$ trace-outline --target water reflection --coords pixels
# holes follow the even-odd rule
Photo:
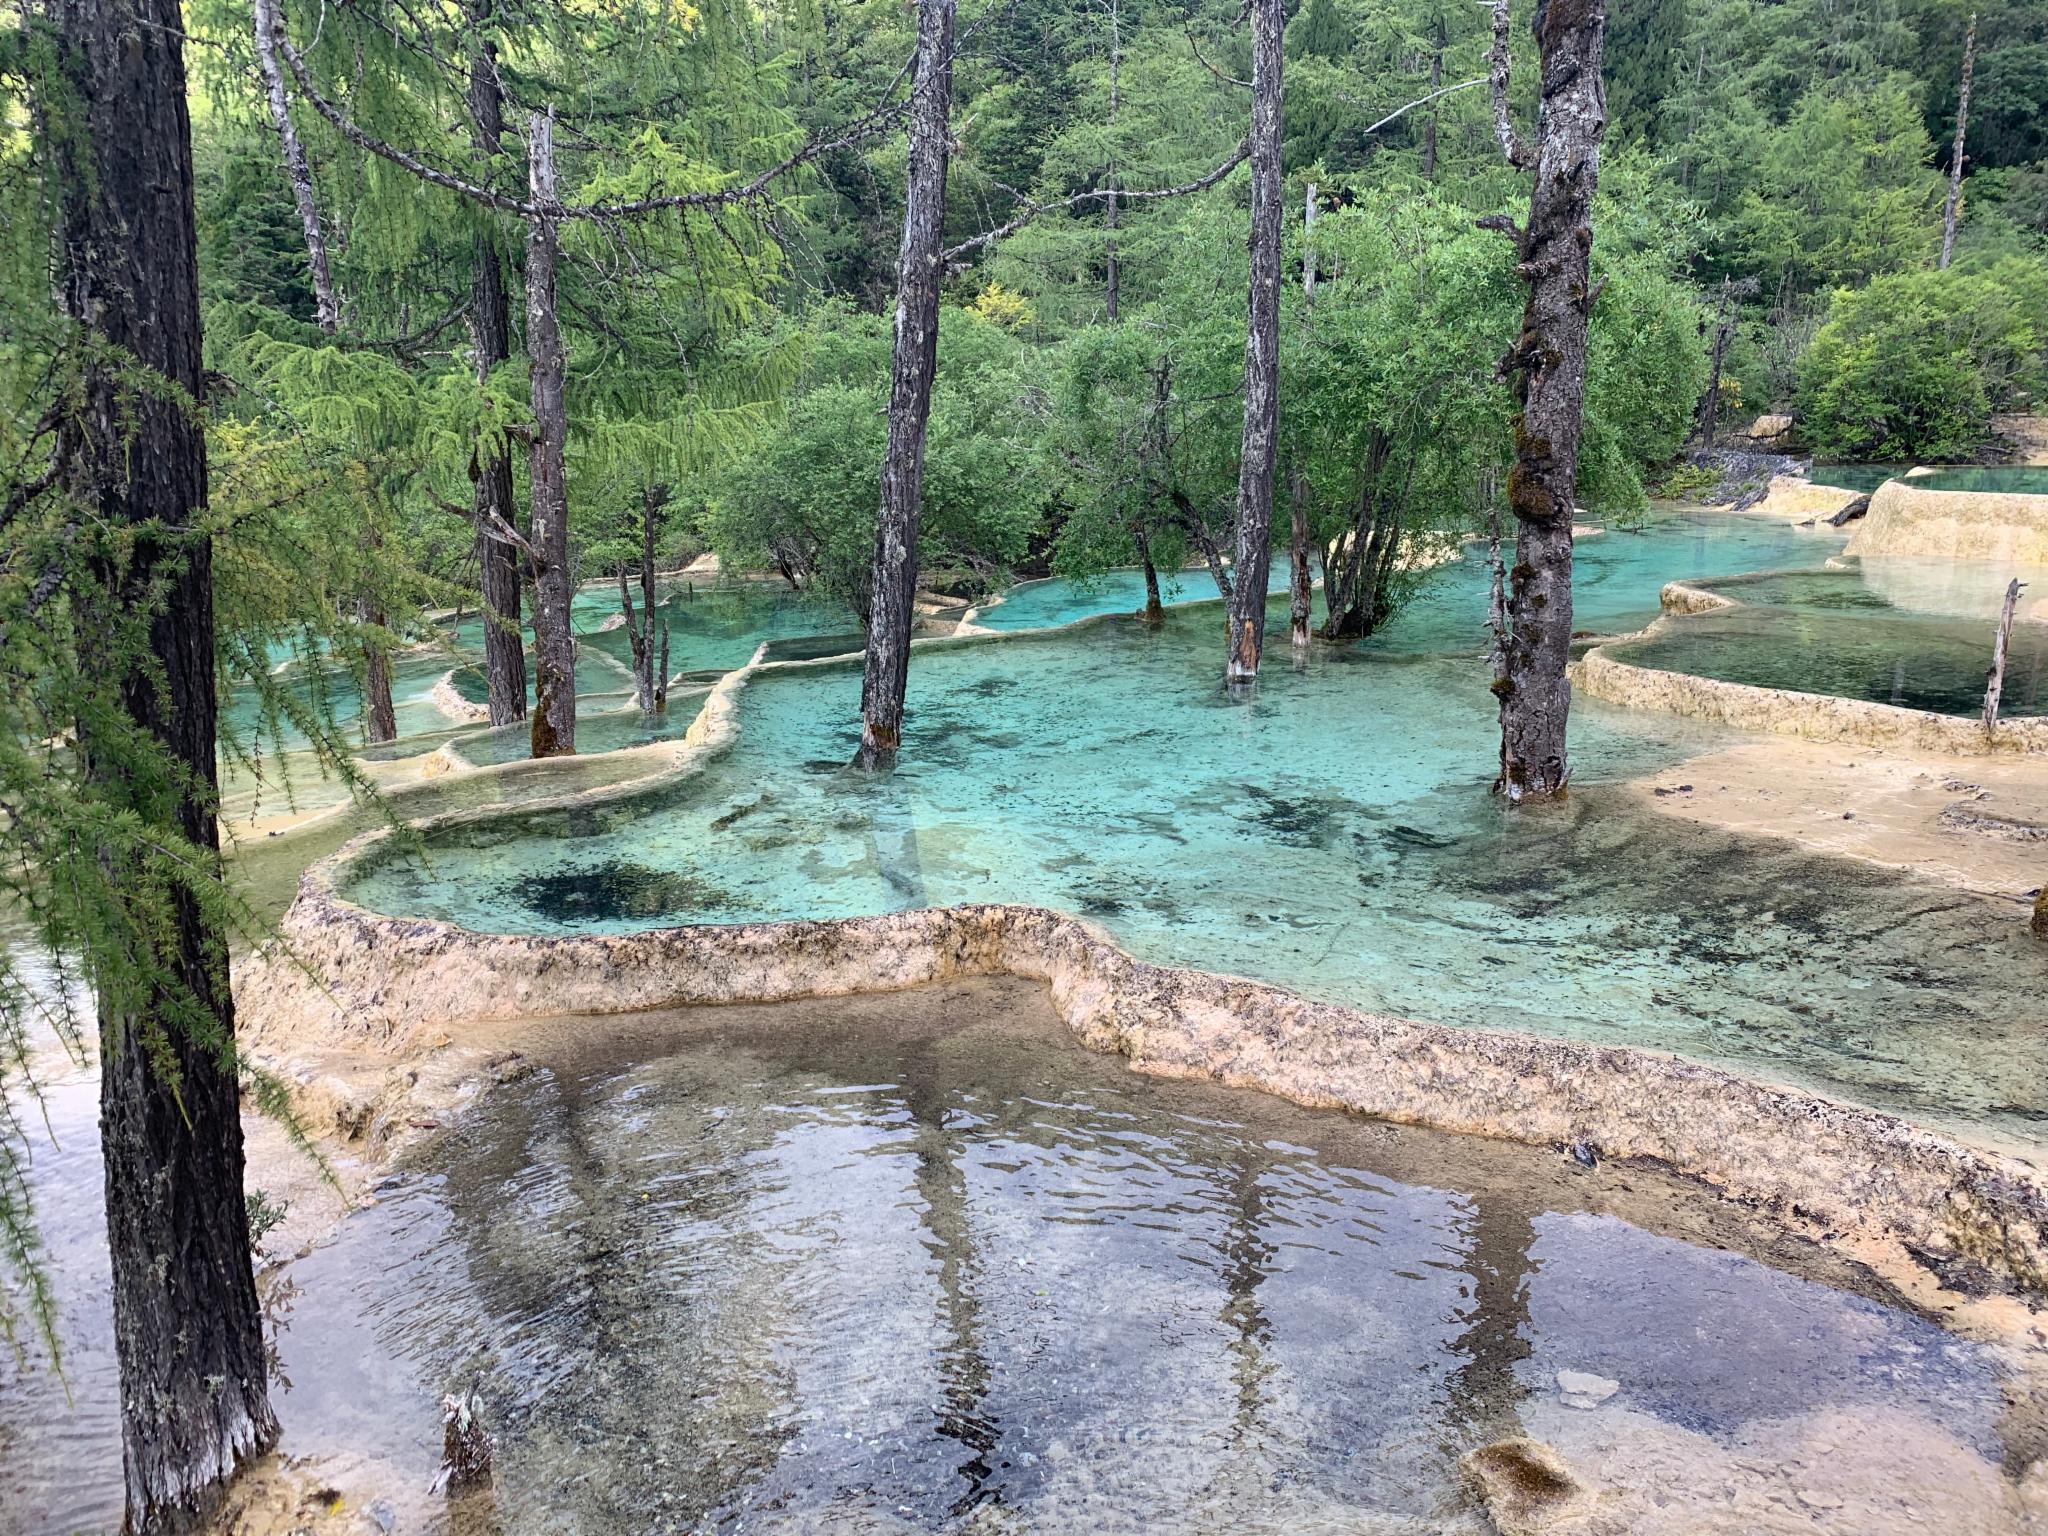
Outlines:
[[[501,1092],[297,1271],[305,1298],[283,1343],[287,1450],[315,1456],[341,1443],[429,1473],[439,1435],[425,1404],[477,1381],[499,1432],[499,1513],[508,1530],[1483,1530],[1455,1483],[1455,1457],[1554,1403],[1558,1369],[1595,1370],[1621,1383],[1611,1413],[1572,1414],[1543,1432],[1582,1456],[1644,1415],[1709,1453],[1768,1422],[1884,1408],[1997,1475],[1999,1380],[1988,1357],[1889,1307],[1688,1240],[1730,1240],[1559,1157],[1422,1136],[1222,1090],[1147,1081],[1061,1041],[1036,994],[1008,985],[827,1004],[576,1025],[532,1078]]]

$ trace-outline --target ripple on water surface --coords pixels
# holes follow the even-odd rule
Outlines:
[[[497,1091],[390,1179],[331,1243],[293,1265],[277,1306],[283,1451],[358,1504],[381,1499],[404,1530],[440,1527],[424,1488],[440,1452],[439,1396],[475,1384],[498,1437],[496,1511],[505,1531],[1356,1532],[1478,1536],[1487,1529],[1455,1477],[1462,1451],[1517,1430],[1543,1437],[1603,1488],[1615,1531],[1662,1531],[1680,1509],[1698,1532],[2018,1531],[2013,1490],[2000,1465],[2024,1451],[1996,1357],[1855,1289],[1856,1273],[1643,1170],[1580,1170],[1561,1155],[1392,1128],[1251,1093],[1143,1078],[1068,1041],[1036,988],[984,983],[887,997],[541,1025],[532,1076]],[[76,1403],[66,1408],[45,1376],[0,1385],[0,1440],[15,1436],[0,1492],[35,1531],[90,1526],[119,1507],[102,1316],[73,1320]],[[1566,1404],[1559,1372],[1596,1377],[1594,1407]],[[89,1250],[84,1241],[55,1253],[71,1295]]]

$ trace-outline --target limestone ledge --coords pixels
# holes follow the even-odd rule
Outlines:
[[[1989,561],[2032,566],[2048,565],[2048,495],[1934,490],[1895,479],[1884,483],[1872,496],[1870,508],[1852,536],[1846,552],[1852,555],[1895,555]]]
[[[1716,591],[1681,581],[1672,581],[1661,587],[1659,597],[1660,607],[1664,612],[1678,614],[1698,614],[1738,606],[1736,601]]]
[[[1614,658],[1598,646],[1571,665],[1574,686],[1589,697],[1630,708],[1647,709],[1716,721],[1736,728],[1877,748],[1967,756],[2048,754],[2048,718],[2025,717],[2003,720],[1989,733],[1977,720],[1868,701],[1749,685],[1633,665]]]
[[[1735,1197],[1891,1254],[1979,1266],[2036,1303],[2048,1299],[2048,1188],[2030,1166],[1879,1113],[1644,1049],[1417,1023],[1300,997],[1263,982],[1141,963],[1078,919],[1025,906],[975,905],[840,920],[672,927],[616,936],[535,937],[476,934],[442,922],[378,916],[347,901],[315,870],[286,919],[283,937],[238,975],[237,1007],[260,1049],[295,1051],[365,1049],[403,1055],[448,1023],[844,995],[999,973],[1048,983],[1056,1009],[1083,1045],[1123,1055],[1140,1071],[1263,1089],[1307,1106],[1334,1107],[1404,1123],[1667,1165]]]
[[[1796,523],[1804,523],[1833,517],[1856,499],[1860,492],[1819,484],[1799,475],[1780,474],[1772,477],[1762,498],[1748,506],[1735,509],[1756,515],[1777,518]]]
[[[460,724],[487,723],[490,717],[488,706],[466,699],[455,686],[455,673],[452,669],[437,680],[430,691],[432,701],[448,719]]]

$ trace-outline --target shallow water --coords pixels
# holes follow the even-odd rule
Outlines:
[[[497,1513],[506,1531],[1355,1532],[1477,1536],[1487,1528],[1455,1481],[1461,1451],[1517,1429],[1548,1439],[1655,1532],[1654,1492],[1715,1530],[1786,1529],[1769,1521],[1710,1524],[1738,1486],[1802,1530],[1995,1529],[1991,1524],[1893,1525],[1901,1502],[1943,1508],[1917,1461],[1935,1447],[1977,1517],[2001,1508],[2001,1463],[2023,1459],[1993,1356],[1856,1289],[1855,1273],[1804,1247],[1760,1240],[1738,1217],[1644,1170],[1581,1170],[1560,1155],[1389,1127],[1252,1093],[1145,1079],[1068,1041],[1037,990],[1010,983],[783,1007],[567,1021],[526,1040],[538,1070],[494,1094],[394,1175],[274,1296],[284,1453],[412,1532],[439,1524],[421,1493],[439,1457],[439,1396],[475,1385],[497,1439]],[[90,1198],[56,1210],[76,1406],[63,1407],[46,1374],[0,1379],[1,1502],[25,1533],[104,1523],[119,1507],[104,1322],[90,1278],[97,1219]],[[1820,1425],[1870,1444],[1825,1520],[1797,1501],[1828,1476],[1803,1458]],[[1616,1394],[1594,1410],[1560,1403],[1559,1370],[1608,1377]],[[97,1187],[91,1168],[39,1163],[39,1185]],[[88,1162],[90,1121],[65,1127]]]
[[[1857,568],[1721,583],[1718,588],[1742,606],[1679,618],[1651,639],[1614,648],[1616,660],[1755,686],[1853,698],[1958,716],[1977,716],[1982,710],[1996,631],[1994,619],[1917,613],[1895,606],[1882,586],[1869,583]],[[2004,716],[2048,714],[2048,624],[2024,621],[2012,629],[2001,706]],[[2003,594],[2004,580],[1986,580],[1979,595],[1985,608]]]
[[[486,932],[617,932],[667,923],[833,917],[985,899],[1043,904],[1089,917],[1142,958],[1257,976],[1308,993],[1424,1019],[1664,1048],[2029,1146],[2048,1120],[2048,1049],[2038,1025],[2048,959],[2011,916],[1953,890],[1660,816],[1601,786],[1669,767],[1735,738],[1692,721],[1581,704],[1573,713],[1578,796],[1558,811],[1506,819],[1486,792],[1498,740],[1482,672],[1484,580],[1473,562],[1448,569],[1387,633],[1362,648],[1318,649],[1304,670],[1272,667],[1249,704],[1227,699],[1216,683],[1218,607],[1182,609],[1158,633],[1119,619],[1076,633],[923,651],[913,668],[908,753],[891,776],[853,774],[858,668],[826,666],[758,676],[741,697],[741,735],[731,751],[660,796],[461,829],[433,839],[428,863],[398,853],[364,873],[349,893],[379,911],[440,916]],[[1759,519],[1683,518],[1646,535],[1589,539],[1581,561],[1583,627],[1621,631],[1650,617],[1663,579],[1719,576],[1840,548]]]

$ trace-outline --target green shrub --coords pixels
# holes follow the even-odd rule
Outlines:
[[[1813,450],[1830,459],[1945,460],[1963,458],[1985,440],[1992,411],[2024,403],[2042,382],[2044,346],[2048,346],[2048,263],[2010,256],[1984,268],[1902,272],[1876,279],[1860,290],[1840,290],[1799,366],[1798,402],[1802,435]]]

